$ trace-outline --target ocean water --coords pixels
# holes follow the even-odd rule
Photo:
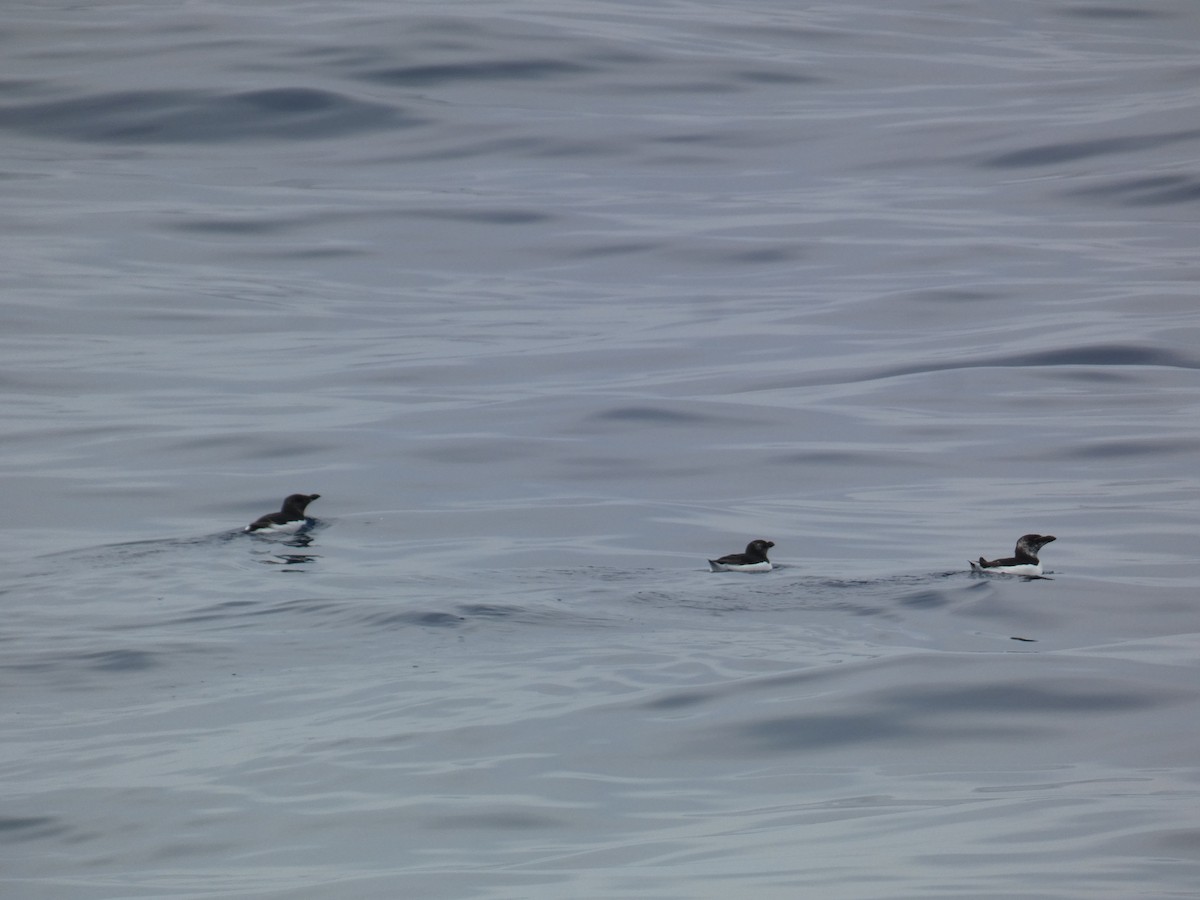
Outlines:
[[[10,3],[0,35],[2,395],[0,895],[17,900],[120,898],[579,898],[607,900],[1200,897],[1200,569],[1197,558],[1200,428],[1200,117],[1196,114],[1200,8],[1186,0],[778,3],[495,0],[489,3],[130,3]],[[1006,555],[1023,532],[1053,533],[1042,579],[970,576],[968,558]],[[319,492],[313,531],[296,539],[242,535],[238,529],[294,492]],[[776,541],[770,574],[710,574],[704,561],[761,537]]]

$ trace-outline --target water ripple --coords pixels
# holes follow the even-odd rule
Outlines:
[[[985,165],[996,168],[1019,168],[1051,165],[1111,155],[1126,154],[1161,148],[1180,142],[1193,140],[1200,136],[1200,130],[1185,130],[1151,135],[1136,135],[1063,142],[1029,147],[993,156],[984,161]]]
[[[341,137],[364,131],[409,128],[425,122],[393,105],[354,99],[342,93],[302,87],[283,87],[223,94],[191,90],[148,90],[113,92],[69,99],[0,106],[0,128],[68,140],[122,143],[175,143],[198,144],[261,139],[309,140]]]
[[[518,59],[491,61],[417,65],[396,67],[371,71],[364,74],[363,78],[382,83],[405,86],[430,86],[460,81],[533,80],[583,74],[591,71],[591,67],[572,62],[557,60]]]

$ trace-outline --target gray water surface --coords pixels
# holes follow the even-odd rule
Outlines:
[[[1197,509],[1200,436],[1200,120],[1196,112],[1200,11],[1193,3],[670,3],[202,3],[20,4],[6,13],[0,71],[3,479],[0,884],[5,898],[661,898],[1200,898]],[[1008,555],[1022,532],[1052,533],[1042,580],[970,577],[967,559]],[[294,491],[319,492],[316,528],[300,540],[237,533]],[[709,574],[705,559],[771,538],[778,569],[765,575]]]

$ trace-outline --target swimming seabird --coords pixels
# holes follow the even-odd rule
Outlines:
[[[306,506],[319,498],[320,494],[291,494],[284,500],[280,511],[263,515],[245,528],[245,532],[294,533],[312,523],[305,515]]]
[[[977,562],[971,561],[972,571],[978,572],[1012,574],[1032,576],[1040,576],[1043,572],[1037,553],[1045,545],[1057,539],[1052,535],[1027,534],[1020,537],[1016,544],[1014,556],[1010,558],[987,560],[981,556]]]
[[[713,572],[731,571],[752,572],[767,572],[772,570],[772,566],[767,556],[767,550],[775,546],[773,541],[758,539],[748,544],[744,553],[726,555],[718,559],[708,561]]]

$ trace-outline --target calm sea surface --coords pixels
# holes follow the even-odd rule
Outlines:
[[[500,900],[712,900],[1200,897],[1200,112],[1200,6],[1190,0],[792,3],[770,0],[243,3],[9,3],[0,32],[0,388],[3,539],[0,543],[0,892],[6,900],[177,898]],[[1054,533],[1043,580],[969,576],[968,558],[1007,555],[1022,532]],[[319,492],[316,529],[299,541],[236,533],[291,492]],[[776,541],[769,575],[709,574],[705,561],[761,537]]]

